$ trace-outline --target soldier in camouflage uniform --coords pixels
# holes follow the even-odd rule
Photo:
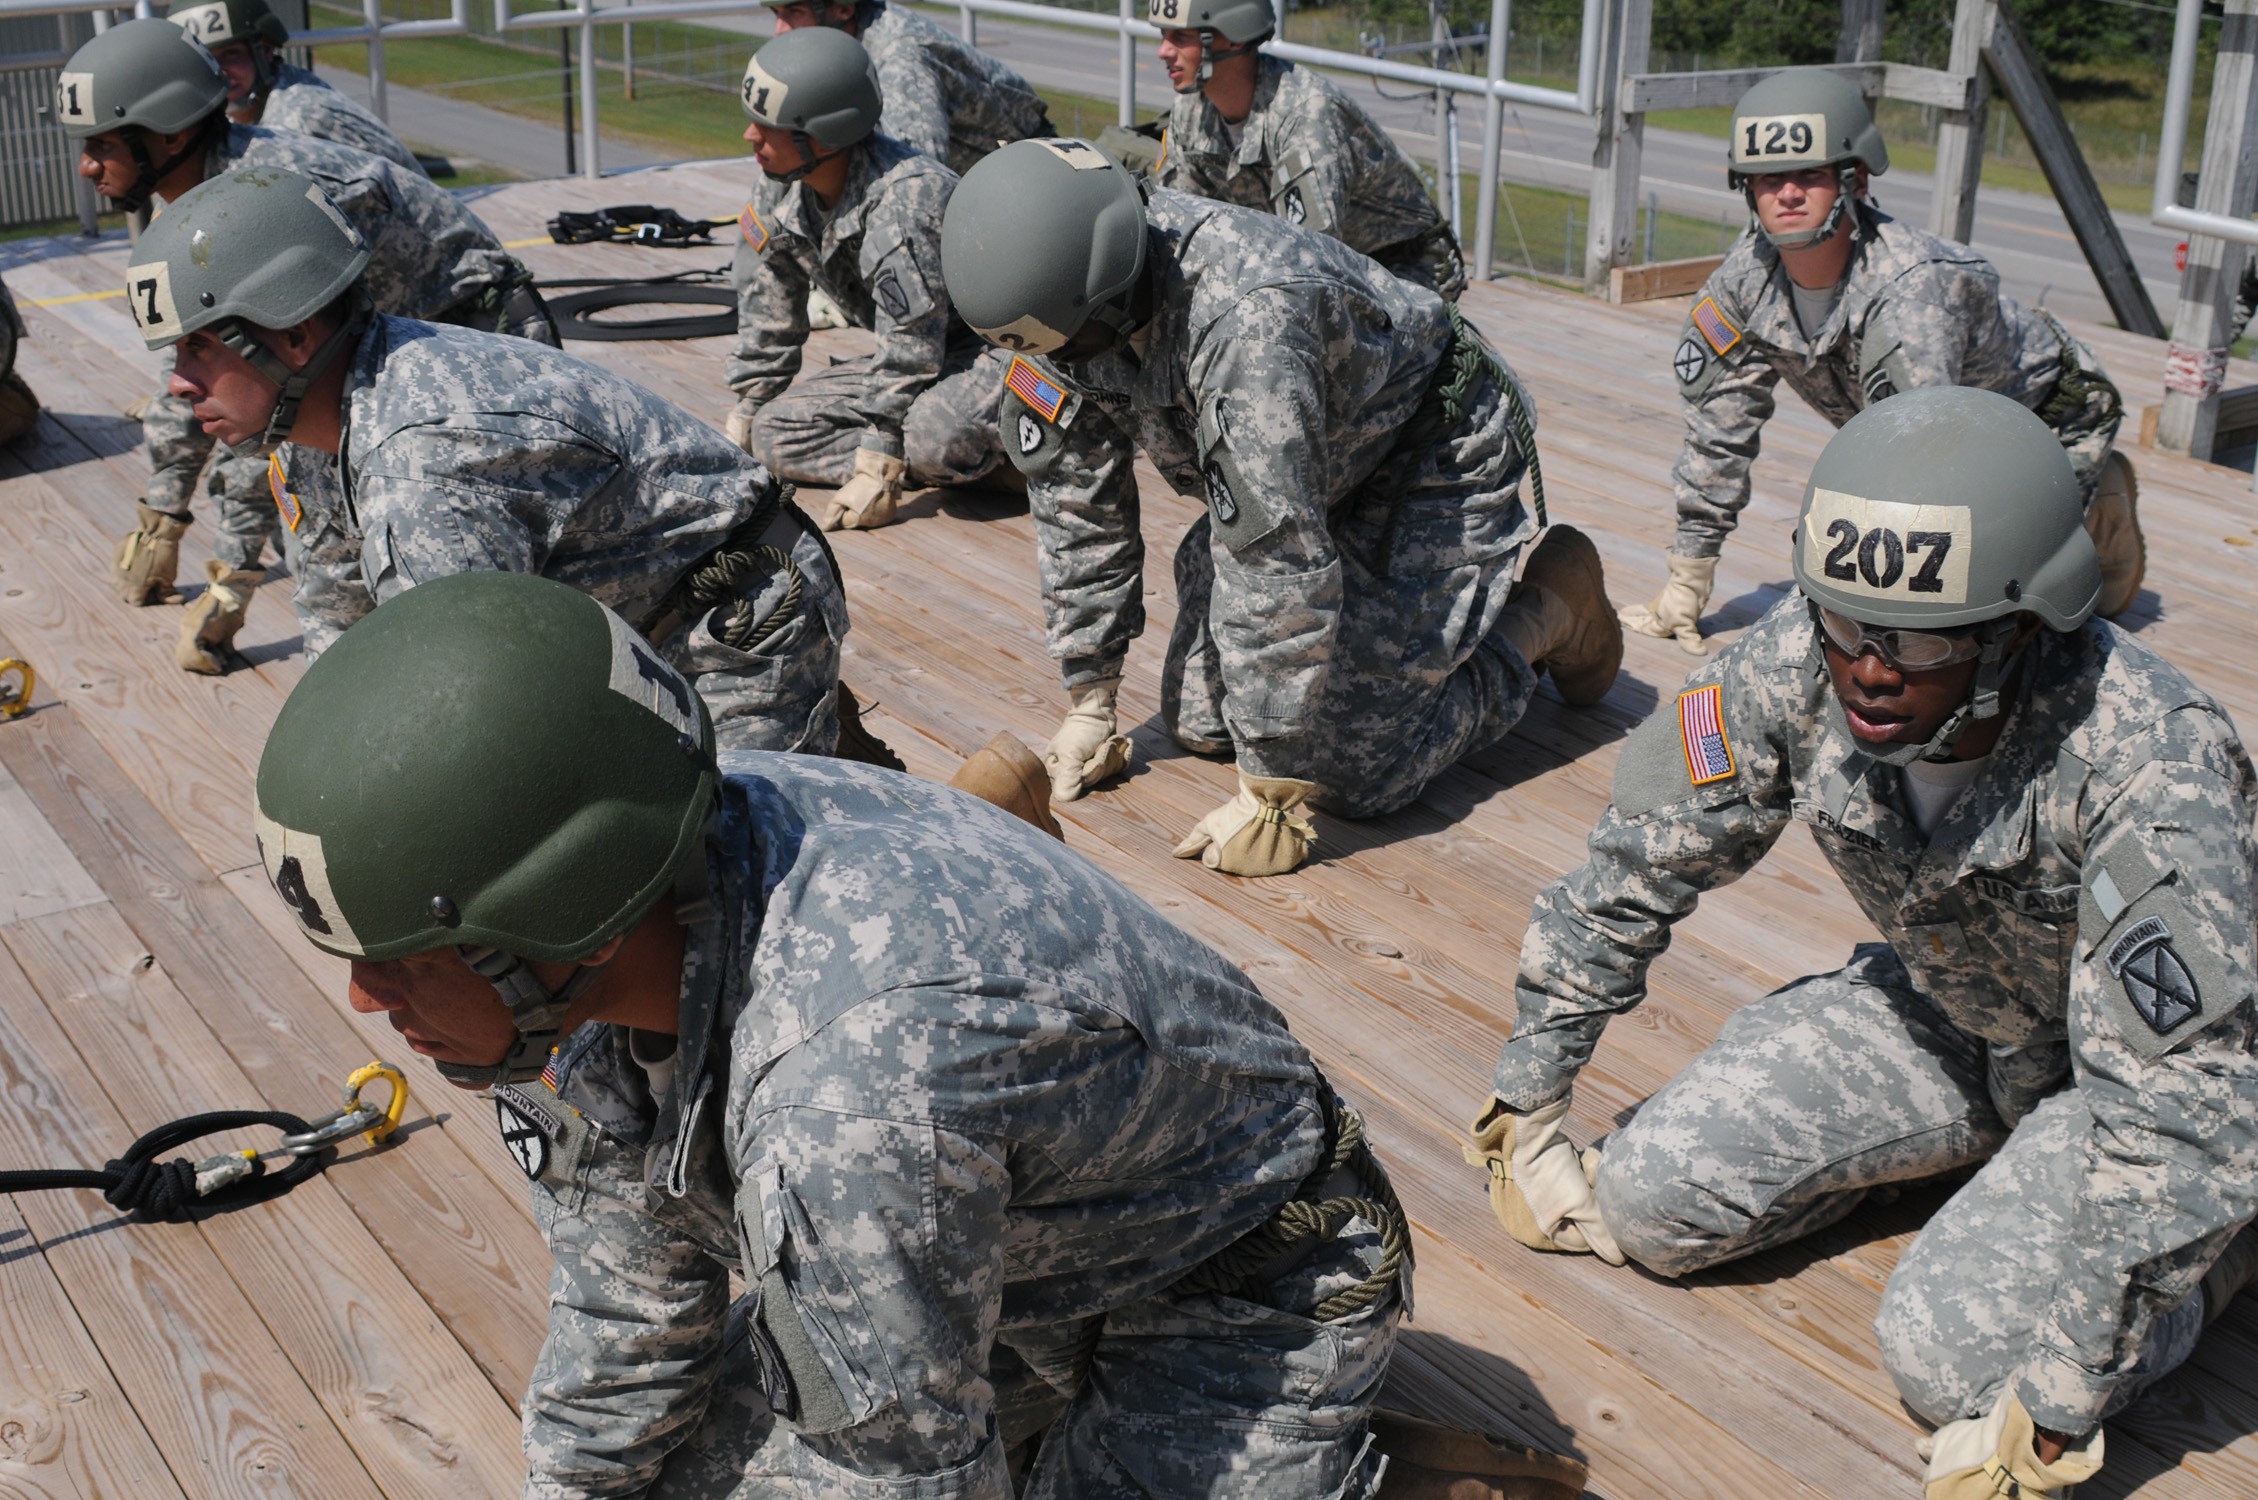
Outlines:
[[[2051,316],[2000,296],[1996,270],[1976,252],[1893,220],[1865,198],[1868,176],[1887,171],[1888,151],[1862,96],[1847,78],[1824,69],[1796,69],[1758,82],[1735,105],[1729,177],[1748,196],[1754,224],[1698,294],[1672,360],[1687,411],[1688,435],[1673,476],[1679,528],[1666,560],[1670,581],[1651,604],[1624,610],[1627,626],[1702,652],[1699,617],[1712,591],[1717,558],[1750,494],[1749,472],[1782,379],[1835,426],[1895,392],[1932,385],[1968,385],[2001,392],[2038,413],[2056,433],[2077,473],[2103,567],[2102,615],[2119,614],[2136,596],[2145,566],[2132,469],[2113,446],[2123,415],[2123,400],[2092,353]]]
[[[94,38],[66,64],[58,83],[58,115],[81,147],[80,173],[106,195],[137,207],[177,198],[206,179],[243,167],[284,170],[313,180],[371,248],[365,288],[379,311],[557,341],[554,328],[527,272],[461,202],[420,175],[344,145],[227,121],[225,80],[211,54],[182,28],[154,19],[126,22]],[[153,468],[150,494],[140,509],[141,525],[120,544],[116,582],[125,601],[139,605],[171,597],[180,539],[190,523],[189,502],[213,443],[177,402],[158,402],[144,418]],[[233,571],[255,571],[279,522],[264,484],[228,466],[215,557]]]
[[[463,1087],[488,1087],[555,1259],[548,1335],[524,1402],[528,1496],[707,1500],[890,1494],[989,1500],[1051,1500],[1210,1495],[1363,1500],[1384,1467],[1365,1420],[1391,1358],[1409,1258],[1403,1214],[1355,1119],[1247,977],[1086,862],[1012,819],[931,783],[803,757],[724,753],[682,682],[623,620],[542,579],[490,574],[443,579],[384,608],[312,666],[277,719],[258,772],[259,842],[274,885],[315,945],[353,960],[352,998]],[[1297,1233],[1280,1213],[1297,1200],[1328,1226]]]
[[[1158,54],[1177,93],[1153,178],[1156,185],[1265,211],[1336,238],[1405,278],[1455,301],[1466,280],[1458,243],[1416,170],[1390,136],[1330,80],[1256,50],[1273,32],[1277,14],[1268,0],[1148,0],[1148,21],[1163,31]]]
[[[1611,686],[1622,647],[1590,542],[1564,527],[1513,577],[1544,520],[1526,399],[1505,364],[1434,293],[1386,275],[1335,240],[1252,211],[1161,189],[1145,204],[1124,168],[1080,141],[1032,141],[1009,146],[969,174],[947,209],[943,269],[957,308],[983,336],[1015,350],[1000,418],[1008,453],[1030,481],[1050,644],[1073,708],[1048,750],[1055,799],[1070,800],[1127,765],[1115,701],[1130,643],[1143,627],[1143,539],[1132,459],[1140,447],[1172,485],[1208,505],[1175,554],[1178,614],[1163,673],[1163,711],[1171,735],[1195,753],[1235,756],[1242,789],[1177,849],[1233,874],[1277,874],[1297,866],[1313,837],[1301,801],[1357,818],[1404,806],[1443,768],[1510,731],[1546,669],[1569,701],[1595,701]]]
[[[958,179],[945,165],[873,130],[880,111],[879,83],[864,48],[840,31],[808,27],[774,39],[752,57],[742,88],[763,172],[743,213],[733,272],[738,294],[738,341],[727,366],[728,383],[739,399],[726,429],[731,437],[787,479],[838,488],[821,519],[825,529],[880,527],[892,519],[903,488],[974,483],[1003,462],[995,421],[1004,375],[1003,359],[955,316],[939,274],[941,214]],[[877,350],[799,379],[810,289],[825,291],[853,326],[874,330]]]
[[[1882,1355],[1910,1409],[1939,1425],[1931,1500],[1996,1493],[1970,1477],[1996,1458],[2032,1496],[2056,1494],[2099,1461],[2098,1422],[2175,1366],[2248,1275],[2251,1256],[2220,1254],[2258,1209],[2258,1056],[2253,1055],[2253,768],[2225,711],[2166,662],[2091,614],[2101,579],[2076,477],[2055,432],[2011,398],[1966,387],[1908,391],[1848,422],[1815,467],[1804,502],[1792,595],[1725,651],[1627,742],[1585,866],[1540,894],[1522,950],[1516,1022],[1468,1158],[1488,1167],[1500,1221],[1536,1249],[1590,1250],[1674,1277],[1789,1241],[1842,1219],[1876,1188],[1983,1165],[1922,1232],[1888,1283],[1877,1325]],[[1647,971],[1701,895],[1751,869],[1792,822],[1803,822],[1884,940],[1740,1010],[1701,1057],[1583,1163],[1560,1130],[1572,1086],[1608,1018],[1639,1003]]]
[[[220,65],[228,86],[228,109],[231,120],[335,142],[387,160],[422,176],[421,163],[380,118],[309,70],[283,60],[278,51],[290,40],[287,28],[263,0],[192,0],[172,5],[165,17],[204,44]]]
[[[775,16],[778,35],[815,25],[840,30],[862,42],[875,68],[885,109],[878,129],[899,143],[941,161],[960,175],[1003,143],[1052,134],[1046,105],[1030,84],[1000,62],[924,16],[879,0],[764,0]]]
[[[466,570],[532,571],[573,585],[622,613],[697,683],[730,746],[829,753],[839,741],[838,668],[847,617],[839,580],[819,536],[767,472],[708,427],[609,371],[533,341],[373,314],[361,278],[372,257],[364,238],[308,179],[264,169],[235,172],[182,196],[142,236],[126,278],[148,347],[176,349],[174,383],[223,441],[276,448],[271,470],[308,653],[317,656],[360,616],[418,583]],[[184,644],[220,659],[243,617],[239,602]],[[247,580],[218,569],[214,592],[234,593]]]

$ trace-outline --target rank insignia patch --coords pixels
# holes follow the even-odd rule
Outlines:
[[[2200,990],[2193,975],[2176,952],[2168,926],[2161,917],[2151,915],[2134,924],[2109,947],[2104,960],[2123,986],[2127,997],[2143,1021],[2160,1036],[2172,1032],[2201,1013]]]
[[[268,477],[271,495],[285,524],[292,533],[299,532],[303,519],[303,506],[287,485],[280,455],[270,454]]]
[[[745,241],[756,253],[763,252],[769,239],[769,233],[755,212],[753,205],[749,203],[741,210],[738,220],[740,231]]]
[[[1739,342],[1742,335],[1721,313],[1713,298],[1705,298],[1692,309],[1691,319],[1716,354],[1723,355]]]
[[[1722,720],[1721,705],[1721,685],[1712,685],[1680,694],[1677,700],[1684,752],[1692,786],[1699,787],[1733,777],[1736,768]]]
[[[1065,390],[1045,377],[1023,358],[1015,356],[1007,371],[1006,386],[1023,401],[1049,421],[1055,423],[1068,398]]]

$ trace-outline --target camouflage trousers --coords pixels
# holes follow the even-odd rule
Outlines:
[[[1603,1218],[1629,1256],[1663,1275],[1678,1276],[1789,1242],[1843,1219],[1875,1189],[1983,1165],[1927,1224],[1888,1282],[1875,1326],[1885,1363],[1909,1408],[1936,1424],[1985,1413],[2023,1362],[2070,1259],[2089,1113],[2074,1088],[2056,1088],[2068,1074],[2065,1049],[1995,1050],[1955,1026],[1919,991],[1886,945],[1862,945],[1845,969],[1800,980],[1737,1012],[1711,1047],[1607,1140],[1596,1186]],[[2186,1359],[2202,1326],[2201,1298],[2188,1295],[2228,1237],[2220,1236],[2160,1279],[2177,1293],[2160,1298],[2144,1344],[2110,1409],[2120,1407]]]
[[[1196,754],[1234,754],[1243,770],[1314,781],[1313,804],[1340,817],[1374,817],[1410,804],[1433,778],[1466,755],[1500,741],[1520,721],[1535,691],[1539,674],[1497,628],[1524,549],[1537,527],[1517,489],[1522,465],[1492,381],[1465,418],[1472,429],[1409,460],[1401,485],[1352,499],[1335,525],[1342,599],[1313,734],[1265,740],[1231,733],[1224,672],[1231,621],[1219,633],[1213,607],[1217,569],[1233,567],[1229,552],[1214,545],[1208,514],[1188,529],[1174,556],[1177,614],[1163,665],[1161,707],[1171,735]],[[1252,598],[1265,580],[1255,575],[1236,592]]]
[[[1008,359],[985,345],[952,350],[939,380],[916,397],[903,420],[901,442],[911,487],[970,485],[995,470],[1003,456],[997,416]],[[770,470],[796,483],[830,486],[843,485],[853,474],[855,453],[869,435],[853,403],[871,381],[871,356],[839,361],[826,369],[802,375],[788,392],[761,406],[752,426],[751,449]]]
[[[669,1461],[647,1500],[898,1500],[902,1497],[1044,1500],[1147,1500],[1154,1496],[1261,1496],[1265,1500],[1370,1500],[1386,1464],[1365,1428],[1393,1352],[1402,1308],[1394,1298],[1332,1323],[1229,1296],[1163,1294],[1077,1325],[1001,1329],[987,1361],[995,1411],[993,1436],[974,1457],[943,1473],[852,1472],[829,1458],[834,1439],[803,1437],[777,1421],[768,1408],[742,1302],[732,1309],[717,1390],[701,1424]],[[1380,1258],[1378,1238],[1357,1225],[1336,1242],[1333,1267],[1308,1278],[1321,1298],[1369,1274]],[[863,1468],[877,1455],[861,1443]]]

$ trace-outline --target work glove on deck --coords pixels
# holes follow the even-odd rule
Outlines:
[[[179,596],[174,587],[179,565],[179,541],[191,525],[191,518],[163,513],[137,501],[138,527],[120,540],[114,556],[113,579],[124,602],[135,607],[160,602],[178,602]]]
[[[1620,622],[1629,629],[1651,637],[1674,638],[1689,654],[1704,655],[1707,649],[1699,628],[1700,616],[1713,592],[1717,557],[1691,557],[1672,552],[1665,555],[1669,579],[1650,605],[1629,605],[1619,611]]]
[[[858,448],[855,454],[853,476],[829,499],[821,525],[823,530],[874,529],[892,522],[904,485],[907,465],[903,459],[876,449]]]
[[[1528,1247],[1547,1252],[1594,1253],[1610,1265],[1624,1265],[1627,1259],[1602,1219],[1593,1186],[1599,1159],[1596,1149],[1579,1154],[1561,1129],[1570,1105],[1566,1096],[1528,1112],[1516,1112],[1498,1101],[1470,1128],[1474,1143],[1462,1153],[1470,1164],[1484,1167],[1491,1176],[1489,1194],[1494,1213],[1511,1236]]]
[[[1930,1460],[1926,1474],[1926,1500],[1995,1500],[1995,1496],[2027,1500],[2071,1496],[2076,1485],[2090,1478],[2102,1468],[2105,1441],[2100,1429],[2067,1450],[2052,1465],[2040,1461],[2035,1450],[2036,1425],[2011,1389],[2003,1393],[1989,1415],[1948,1423],[1923,1442]]]
[[[1069,690],[1071,708],[1042,754],[1055,801],[1065,802],[1079,799],[1087,790],[1124,770],[1130,762],[1130,742],[1118,732],[1117,702],[1119,677],[1085,684]]]
[[[1172,852],[1179,858],[1198,857],[1209,868],[1233,875],[1257,877],[1279,875],[1295,870],[1305,861],[1317,837],[1308,819],[1295,811],[1316,787],[1312,782],[1288,778],[1254,776],[1241,769],[1237,795],[1205,817]]]

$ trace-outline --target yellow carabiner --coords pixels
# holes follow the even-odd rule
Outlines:
[[[364,1139],[372,1146],[382,1144],[398,1127],[407,1104],[409,1091],[402,1070],[379,1061],[373,1061],[350,1074],[343,1095],[344,1109],[349,1112],[363,1109],[359,1095],[367,1083],[380,1079],[390,1085],[390,1097],[381,1120],[364,1134]]]
[[[0,659],[0,679],[12,673],[20,676],[20,689],[12,690],[0,682],[0,719],[12,719],[19,716],[29,708],[36,684],[36,675],[29,663],[20,659]]]

